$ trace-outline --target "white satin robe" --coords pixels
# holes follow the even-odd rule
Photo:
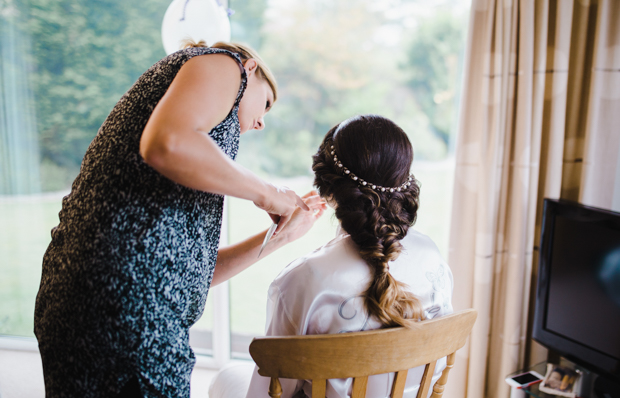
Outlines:
[[[370,267],[360,256],[358,247],[347,234],[339,233],[336,238],[308,255],[296,260],[286,267],[272,283],[268,292],[266,336],[329,334],[376,329],[381,326],[373,317],[369,318],[364,308],[362,295],[369,285],[371,277]],[[411,229],[402,241],[403,249],[399,257],[389,265],[390,272],[394,278],[407,284],[412,292],[420,299],[428,319],[453,313],[452,300],[453,280],[451,270],[441,256],[436,245],[429,237]],[[366,398],[389,398],[394,373],[369,376]],[[283,390],[282,398],[298,397],[302,389],[310,398],[312,385],[307,381],[280,379]],[[246,398],[268,398],[269,378],[259,376],[255,367]],[[352,379],[333,379],[328,381],[327,398],[345,398],[351,395]],[[409,369],[404,397],[411,398],[416,396],[423,373],[424,367]],[[445,357],[437,363],[433,383],[438,379],[446,364]]]

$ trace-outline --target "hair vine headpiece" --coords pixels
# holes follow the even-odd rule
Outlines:
[[[411,184],[414,179],[415,178],[411,175],[408,177],[406,182],[396,187],[385,187],[375,184],[366,181],[356,175],[352,172],[345,166],[341,162],[336,154],[334,145],[330,145],[329,153],[333,156],[333,159],[337,167],[343,171],[343,173],[353,180],[357,182],[359,185],[366,186],[376,191],[393,193],[394,192],[400,192],[408,188]]]

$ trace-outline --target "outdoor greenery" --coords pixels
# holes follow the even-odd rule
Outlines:
[[[465,14],[439,12],[410,28],[403,26],[404,16],[393,16],[385,9],[377,9],[375,1],[353,0],[316,2],[290,0],[273,2],[265,16],[261,53],[280,82],[281,99],[266,119],[267,127],[265,133],[248,135],[244,140],[253,150],[240,153],[240,162],[272,175],[285,176],[308,175],[309,159],[327,130],[337,123],[356,114],[373,113],[393,118],[411,136],[418,160],[438,160],[447,156],[451,127],[455,123],[456,107],[457,68],[464,44]],[[401,8],[416,1],[392,1],[392,8]],[[394,32],[403,39],[391,43],[388,32]]]
[[[75,176],[87,147],[93,139],[104,119],[121,96],[147,68],[165,55],[161,41],[161,20],[170,0],[142,0],[138,2],[111,0],[94,1],[82,0],[20,0],[16,2],[20,15],[19,22],[26,25],[24,30],[30,34],[32,46],[31,57],[32,72],[30,76],[34,92],[41,152],[43,190],[58,190],[67,188]]]
[[[440,11],[434,18],[422,20],[407,50],[407,62],[400,66],[407,75],[407,83],[412,89],[420,107],[429,119],[432,132],[443,141],[445,145],[449,145],[451,134],[454,130],[453,126],[456,121],[456,112],[458,108],[456,91],[458,87],[455,82],[461,69],[461,54],[463,50],[464,24],[462,19],[448,12]]]
[[[50,231],[58,222],[58,215],[62,195],[54,193],[25,200],[20,198],[5,198],[0,201],[0,219],[4,228],[0,228],[0,318],[0,335],[32,336],[33,326],[34,303],[40,280],[42,257],[50,241]],[[231,280],[231,328],[234,333],[246,335],[260,335],[264,328],[266,309],[267,289],[270,283],[284,267],[297,257],[305,255],[334,237],[337,224],[332,211],[328,210],[310,232],[303,238],[262,259],[256,264]],[[450,163],[424,163],[414,163],[413,171],[421,183],[421,207],[415,228],[433,238],[444,256],[447,255],[449,213],[452,185],[452,167]],[[232,198],[229,203],[228,215],[230,219],[228,239],[232,244],[269,227],[270,221],[267,216],[250,202]],[[282,180],[298,192],[307,192],[311,187],[311,177]],[[203,330],[212,330],[211,302],[207,301],[207,311],[194,327]]]
[[[465,37],[467,12],[462,0],[442,0],[431,6],[427,0],[251,0],[229,0],[233,39],[255,47],[279,79],[279,100],[266,118],[266,130],[243,135],[238,161],[262,176],[304,192],[310,189],[310,158],[327,130],[342,120],[360,113],[380,114],[393,119],[409,134],[415,150],[414,174],[422,181],[422,205],[419,216],[418,228],[432,237],[446,255],[452,176],[449,159],[456,121],[460,67]],[[147,68],[166,55],[161,42],[161,20],[171,0],[144,0],[137,2],[114,0],[0,0],[0,72],[11,71],[25,80],[28,95],[23,98],[38,141],[36,164],[40,191],[51,192],[48,196],[16,196],[17,191],[0,183],[0,334],[32,335],[32,313],[41,270],[41,260],[50,238],[50,229],[57,224],[60,200],[77,174],[84,153],[113,106]],[[276,274],[293,259],[308,252],[332,237],[336,223],[328,214],[306,238],[277,252],[234,279],[231,285],[231,322],[234,333],[255,334],[262,332],[267,285]],[[229,241],[235,242],[268,226],[270,220],[250,203],[232,199],[229,210]],[[8,168],[5,156],[10,140],[24,132],[4,122],[2,98],[12,98],[6,72],[0,76],[0,128],[0,159],[0,175],[25,172]],[[210,329],[212,320],[210,314],[199,321],[198,327]],[[11,51],[19,56],[14,60],[5,56]],[[16,35],[5,34],[10,27]]]
[[[370,0],[350,0],[309,2],[304,0],[258,1],[230,3],[235,11],[231,19],[234,39],[255,45],[279,79],[281,99],[267,119],[268,128],[260,134],[250,134],[243,142],[250,149],[241,153],[240,162],[266,174],[286,177],[310,174],[308,160],[324,133],[337,122],[359,113],[376,113],[392,118],[410,134],[415,146],[417,159],[437,160],[446,156],[455,115],[456,81],[465,28],[464,15],[441,11],[409,28],[387,11],[418,1],[412,0],[393,1],[390,8],[380,9]],[[66,190],[77,173],[83,154],[103,121],[118,99],[148,67],[165,55],[161,42],[160,25],[169,0],[144,0],[139,2],[71,0],[1,0],[0,5],[0,21],[14,23],[21,34],[28,36],[30,49],[25,56],[30,66],[27,75],[34,94],[40,150],[42,191]],[[383,37],[391,30],[396,30],[400,37],[413,39],[390,42]]]

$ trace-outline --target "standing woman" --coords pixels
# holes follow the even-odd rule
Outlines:
[[[317,196],[306,196],[305,202],[292,191],[269,184],[233,161],[237,154],[240,134],[252,129],[264,129],[263,118],[277,98],[276,84],[271,72],[253,50],[238,44],[218,43],[211,47],[192,45],[161,60],[144,73],[115,106],[88,149],[70,194],[64,198],[58,226],[52,230],[52,240],[44,256],[42,276],[35,309],[35,330],[42,358],[47,397],[189,397],[190,375],[196,358],[189,345],[189,328],[202,314],[210,285],[222,282],[255,262],[265,233],[258,234],[236,245],[218,250],[224,194],[252,201],[279,224],[274,238],[266,248],[267,253],[303,235],[321,214],[324,206]]]

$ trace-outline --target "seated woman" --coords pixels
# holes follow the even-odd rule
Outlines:
[[[266,336],[325,334],[359,331],[398,326],[408,326],[415,322],[448,314],[453,311],[451,302],[453,283],[451,270],[442,258],[436,246],[430,238],[410,228],[415,221],[419,202],[419,185],[410,172],[414,151],[405,132],[389,119],[373,115],[364,115],[345,120],[328,132],[313,159],[314,183],[319,193],[335,211],[340,227],[336,238],[313,252],[289,264],[272,283],[269,290]],[[212,381],[209,398],[226,397],[268,398],[269,379],[259,375],[255,369],[237,365],[222,370]],[[369,377],[366,397],[389,397],[394,374],[383,374]],[[282,379],[283,398],[311,396],[311,381]],[[345,398],[351,395],[352,379],[328,380],[327,398]],[[416,397],[424,367],[409,369],[404,397]],[[446,365],[445,358],[437,363],[433,383],[438,379]]]

